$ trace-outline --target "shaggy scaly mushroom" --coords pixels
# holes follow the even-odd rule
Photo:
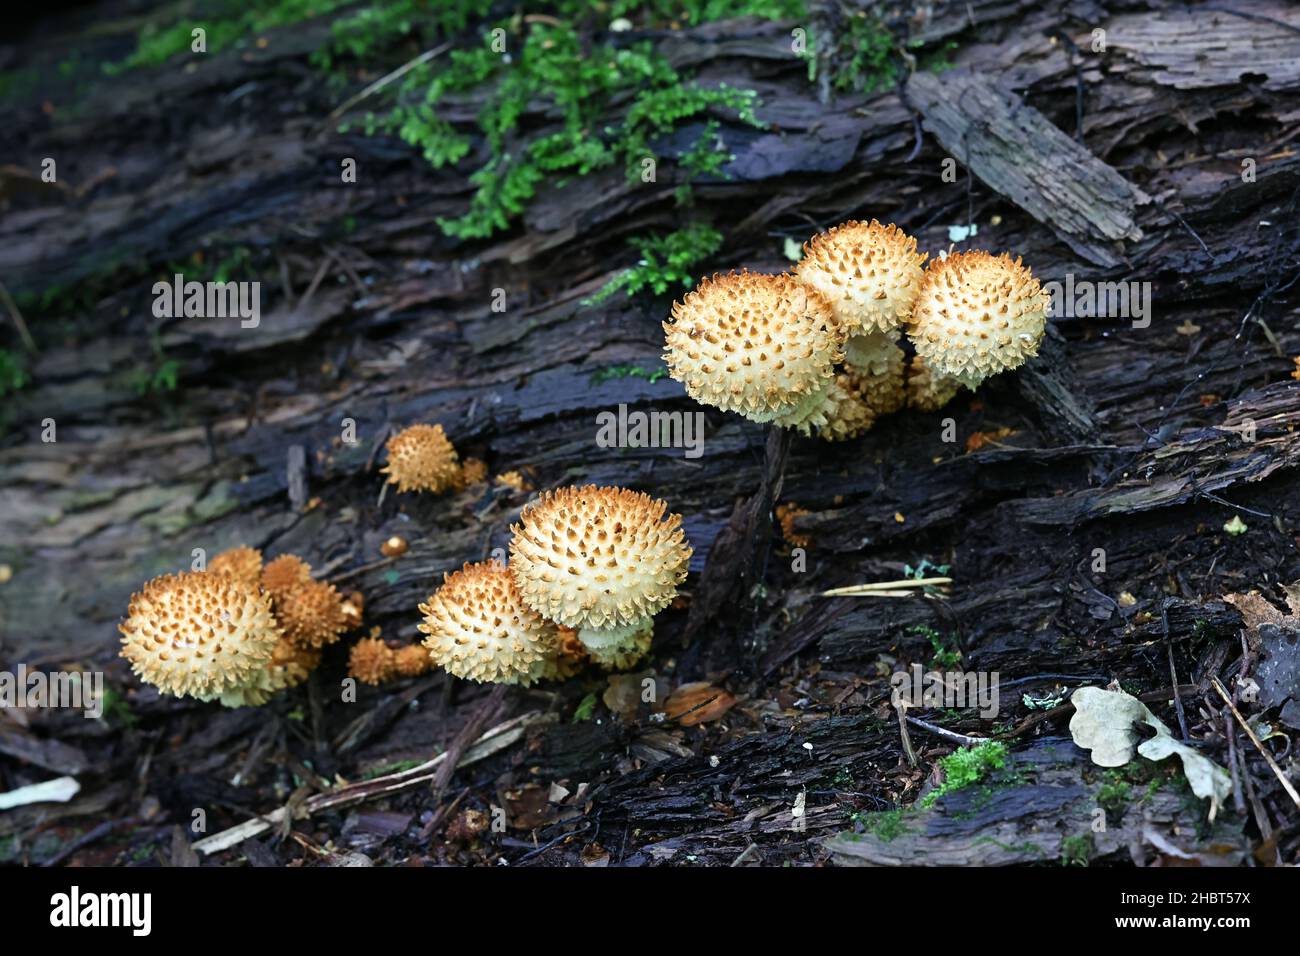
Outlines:
[[[233,705],[259,705],[265,703],[273,694],[302,684],[319,663],[321,655],[318,649],[300,646],[282,633],[273,650],[265,676],[226,696],[223,702]],[[250,585],[261,589],[263,572],[261,551],[245,546],[239,546],[219,553],[208,564],[208,573],[227,573]],[[291,557],[288,561],[281,561],[280,566],[289,578],[296,581],[301,577],[310,580],[309,569],[305,563]]]
[[[395,652],[381,639],[376,637],[367,637],[359,640],[350,648],[348,670],[350,676],[364,683],[376,686],[392,678],[396,672]]]
[[[1036,354],[1045,329],[1049,297],[1027,266],[1005,254],[995,257],[983,251],[957,253],[932,261],[924,276],[910,322],[909,336],[923,362],[934,370],[952,377],[972,390],[988,377],[1019,366]]]
[[[921,282],[926,255],[917,252],[916,241],[894,225],[883,225],[873,219],[869,223],[848,221],[814,237],[805,244],[803,256],[794,269],[798,279],[817,290],[829,303],[838,321],[849,337],[894,331],[909,318]]]
[[[215,573],[227,573],[252,585],[259,586],[263,564],[261,552],[256,549],[242,545],[218,553],[208,562],[206,570]]]
[[[530,683],[534,678],[534,667],[556,652],[559,642],[559,630],[525,603],[513,577],[499,561],[465,564],[461,570],[445,575],[443,585],[418,608],[424,617],[418,629],[426,635],[423,643],[434,663],[445,668],[449,673],[468,680],[509,684]]]
[[[834,364],[841,359],[844,336],[824,296],[789,275],[769,275],[744,272],[714,275],[673,305],[671,322],[665,322],[665,364],[694,400],[740,414],[753,421],[796,427],[815,419],[834,377]]]
[[[305,649],[317,649],[337,641],[341,635],[356,623],[348,612],[344,599],[332,584],[312,578],[310,565],[296,555],[283,555],[266,564],[262,572],[262,585],[271,596],[276,619],[283,628],[286,639]]]
[[[670,604],[687,575],[691,549],[681,528],[681,515],[667,514],[664,502],[624,488],[590,486],[561,488],[544,494],[522,511],[511,542],[509,572],[517,583],[524,602],[540,615],[560,625],[576,629],[580,640],[592,654],[625,653],[645,643],[653,615]]]
[[[386,442],[387,462],[380,472],[387,475],[387,482],[396,485],[399,492],[426,491],[437,494],[455,488],[462,474],[457,452],[440,425],[415,424],[394,435]]]
[[[226,573],[188,572],[160,576],[150,581],[131,598],[127,618],[120,624],[122,652],[137,676],[166,693],[209,701],[217,698],[236,707],[243,702],[243,689],[264,687],[268,677],[268,667],[281,633],[274,617],[269,596],[255,586]]]

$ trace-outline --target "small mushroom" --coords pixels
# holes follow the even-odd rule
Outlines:
[[[468,563],[459,571],[445,575],[443,585],[418,608],[424,617],[418,629],[426,635],[423,643],[434,663],[445,668],[452,675],[473,681],[511,684],[530,683],[535,677],[533,668],[555,652],[559,642],[558,628],[526,605],[512,575],[497,560],[474,564]]]
[[[395,653],[383,640],[376,637],[367,637],[359,640],[350,648],[348,670],[350,676],[363,683],[376,686],[391,679],[396,673]]]
[[[381,554],[386,557],[398,557],[408,552],[409,546],[405,538],[393,534],[380,545]]]
[[[961,382],[955,378],[933,369],[917,355],[912,357],[907,379],[907,406],[923,411],[937,411],[951,401],[962,388]]]
[[[834,364],[841,359],[844,336],[825,297],[789,275],[768,275],[743,272],[714,275],[673,305],[671,322],[665,322],[665,364],[694,400],[742,415],[755,422],[797,426],[815,416],[834,377]]]
[[[263,564],[261,551],[243,545],[220,552],[208,562],[206,570],[215,573],[226,573],[255,586],[259,586]]]
[[[926,271],[910,322],[909,336],[922,360],[932,369],[952,377],[973,390],[987,377],[1021,366],[1027,358],[1036,355],[1045,329],[1049,298],[1029,268],[1005,254],[995,257],[982,250],[952,254],[932,262]]]
[[[457,490],[462,490],[468,487],[485,481],[487,476],[487,465],[478,458],[467,458],[463,462],[452,486]]]
[[[321,657],[319,650],[300,647],[282,633],[272,652],[266,675],[224,695],[221,701],[229,706],[262,705],[275,693],[302,684],[318,665]],[[261,551],[245,546],[239,546],[219,553],[208,564],[208,573],[227,573],[261,590],[263,568]],[[289,576],[295,579],[301,574],[310,580],[310,572],[305,563],[292,559],[281,564]]]
[[[420,644],[408,644],[399,648],[394,652],[393,667],[399,677],[412,677],[421,675],[429,671],[434,664],[427,650]]]
[[[167,693],[206,701],[220,698],[236,705],[242,700],[242,688],[264,685],[268,678],[268,666],[282,633],[273,615],[269,596],[255,586],[226,573],[187,572],[156,577],[131,598],[127,618],[118,626],[123,636],[121,656],[128,660],[136,676]]]
[[[589,650],[607,652],[616,645],[627,650],[640,643],[653,615],[673,602],[677,586],[685,580],[692,551],[681,528],[680,514],[665,515],[667,503],[629,489],[591,486],[567,487],[545,493],[522,511],[510,545],[510,572],[527,606],[550,621],[578,630],[578,637]]]
[[[387,475],[387,482],[396,485],[399,492],[422,491],[441,493],[455,487],[461,473],[457,452],[440,425],[417,424],[409,427],[392,436],[386,443],[387,463],[380,471]]]
[[[342,597],[332,584],[312,579],[310,565],[295,555],[283,555],[268,563],[262,572],[262,585],[271,595],[276,619],[283,628],[286,639],[304,648],[317,649],[334,642],[353,624],[352,617]]]

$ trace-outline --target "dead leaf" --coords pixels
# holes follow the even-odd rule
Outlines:
[[[1209,818],[1212,822],[1231,791],[1231,778],[1226,771],[1192,748],[1174,738],[1167,727],[1138,699],[1122,691],[1085,687],[1077,689],[1070,699],[1076,710],[1068,725],[1076,745],[1090,751],[1092,762],[1103,767],[1120,767],[1131,760],[1138,737],[1137,724],[1145,724],[1155,730],[1156,736],[1136,746],[1136,753],[1152,761],[1160,761],[1172,755],[1180,756],[1188,784],[1197,796],[1210,801]]]
[[[628,721],[633,721],[640,715],[643,695],[643,680],[653,675],[649,671],[633,674],[610,674],[607,687],[602,696],[603,703],[613,712],[618,714]]]
[[[671,694],[665,703],[665,711],[670,720],[675,719],[682,726],[692,726],[720,718],[733,707],[736,701],[732,695],[705,682],[695,682],[682,685]]]

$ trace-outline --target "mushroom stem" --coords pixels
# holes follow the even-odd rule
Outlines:
[[[653,628],[653,618],[648,616],[628,625],[605,628],[582,627],[577,630],[577,637],[590,652],[597,654],[616,648],[633,645],[637,637],[644,631]]]
[[[759,487],[752,496],[736,506],[727,525],[718,534],[711,549],[690,609],[684,639],[689,642],[711,624],[722,620],[732,608],[750,605],[755,586],[763,581],[771,539],[773,510],[783,487],[785,468],[793,438],[793,431],[768,425],[763,475]],[[724,653],[723,642],[711,642],[710,652]]]

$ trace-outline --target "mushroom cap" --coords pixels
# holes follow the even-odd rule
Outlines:
[[[953,399],[963,386],[958,379],[931,369],[919,355],[912,358],[907,380],[907,405],[922,411],[937,411]]]
[[[681,528],[681,515],[665,514],[667,503],[624,488],[591,486],[564,487],[543,494],[522,511],[510,545],[510,570],[527,605],[539,614],[569,628],[609,628],[627,625],[659,612],[675,598],[677,586],[685,580],[692,551]]]
[[[837,319],[849,334],[895,329],[909,317],[921,282],[926,255],[917,252],[915,239],[893,225],[883,225],[873,219],[869,223],[848,221],[814,237],[804,247],[804,255],[794,269],[798,278],[819,291],[829,301]]]
[[[370,685],[378,685],[392,678],[395,673],[395,652],[380,638],[368,637],[357,640],[350,650],[349,655],[348,673],[357,680]]]
[[[1005,254],[995,257],[983,251],[955,253],[932,262],[926,271],[913,313],[909,333],[919,355],[932,369],[952,376],[972,388],[991,375],[1020,366],[1029,357],[1036,355],[1045,329],[1049,297],[1027,266]]]
[[[127,618],[120,624],[122,653],[138,677],[170,694],[209,700],[256,680],[264,672],[282,632],[272,614],[270,597],[257,588],[226,573],[187,572],[157,576],[131,597]]]
[[[387,482],[395,484],[400,492],[421,491],[440,493],[454,487],[461,474],[457,452],[446,436],[441,425],[418,424],[409,427],[392,436],[386,443],[387,462],[380,472],[387,474]]]
[[[311,569],[308,563],[296,555],[286,554],[269,561],[262,570],[261,581],[262,586],[273,593],[288,590],[311,581]]]
[[[790,275],[756,274],[741,270],[705,279],[672,308],[673,321],[663,323],[666,336],[665,362],[673,378],[683,383],[694,400],[740,414],[757,422],[766,422],[793,408],[833,376],[833,364],[841,358],[842,333],[825,298]]]
[[[394,652],[393,665],[397,674],[402,677],[409,677],[418,676],[425,673],[431,669],[433,665],[432,659],[428,651],[420,644],[408,644],[401,647]]]
[[[445,576],[443,585],[418,608],[425,617],[418,629],[427,635],[423,643],[435,663],[445,668],[449,673],[468,680],[512,684],[532,680],[532,667],[554,653],[560,640],[557,626],[541,617],[525,603],[512,576],[500,562],[490,561],[476,564],[466,563],[461,570]]]
[[[796,428],[806,435],[815,431],[825,441],[840,441],[854,438],[870,430],[877,418],[895,412],[903,406],[905,395],[904,368],[906,356],[896,341],[897,333],[870,332],[851,336],[845,345],[845,366],[825,388],[820,404],[800,417],[789,415],[776,419],[778,424]]]
[[[487,476],[487,466],[482,460],[475,458],[466,458],[462,464],[453,484],[456,490],[462,490],[472,485],[485,481]]]
[[[259,550],[242,545],[220,552],[208,562],[206,570],[215,573],[227,573],[249,584],[260,585],[261,574],[263,565],[262,556]]]
[[[275,617],[284,630],[284,637],[303,648],[317,649],[334,642],[353,624],[353,616],[345,606],[343,598],[332,584],[312,579],[309,564],[296,556],[284,555],[267,564],[263,571],[262,584],[271,595]]]

